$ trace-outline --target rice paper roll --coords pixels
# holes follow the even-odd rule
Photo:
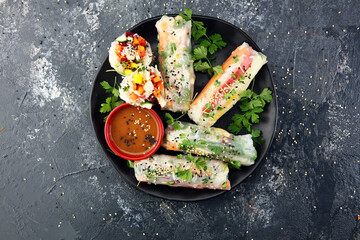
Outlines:
[[[175,112],[184,112],[188,111],[192,100],[194,88],[195,77],[191,55],[191,21],[186,21],[180,16],[172,17],[164,16],[155,24],[158,32],[159,47],[158,45],[160,70],[164,80],[164,97],[166,100],[166,104],[163,109]]]
[[[211,189],[230,190],[230,182],[228,179],[228,175],[229,169],[227,164],[221,161],[213,160],[209,160],[205,161],[202,157],[186,156],[176,157],[178,156],[162,155],[155,155],[143,160],[134,162],[135,177],[140,182],[145,182],[153,184],[157,184],[166,185],[174,187],[184,187],[200,189],[206,188]]]
[[[126,32],[111,43],[111,46],[109,50],[109,62],[112,68],[121,75],[125,76],[130,74],[134,71],[140,67],[145,66],[145,67],[150,65],[153,59],[152,51],[149,43],[142,37],[135,33]]]
[[[188,153],[193,153],[199,155],[205,156],[212,159],[217,159],[229,162],[229,161],[238,162],[237,166],[242,165],[248,166],[253,165],[255,160],[257,157],[257,153],[252,140],[251,134],[242,135],[236,136],[222,129],[213,127],[208,128],[185,122],[178,121],[179,128],[174,129],[173,125],[169,125],[165,130],[165,136],[161,145],[168,150],[181,151]]]
[[[240,94],[245,91],[263,65],[267,63],[266,56],[252,49],[245,41],[244,43],[235,49],[227,60],[222,64],[223,73],[212,77],[208,83],[190,106],[190,110],[188,112],[189,117],[196,123],[202,126],[209,127],[213,125],[217,120],[236,104],[236,103],[240,98]]]
[[[131,105],[144,107],[145,108],[150,108],[154,105],[159,103],[161,107],[165,105],[165,99],[163,98],[161,93],[164,91],[163,86],[163,81],[160,73],[156,67],[147,66],[149,67],[143,67],[136,70],[129,75],[124,77],[121,83],[119,93],[120,91],[120,98]]]

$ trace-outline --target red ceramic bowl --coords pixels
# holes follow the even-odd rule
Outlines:
[[[159,116],[154,110],[150,109],[141,108],[141,111],[145,111],[153,117],[157,126],[157,132],[156,137],[157,141],[153,147],[147,152],[143,153],[138,153],[130,154],[121,150],[115,143],[111,135],[111,126],[113,122],[114,116],[120,111],[127,107],[134,107],[127,103],[125,103],[120,105],[113,110],[112,110],[107,119],[105,125],[105,138],[108,145],[113,152],[120,157],[129,160],[135,161],[144,159],[149,157],[157,151],[161,144],[163,137],[164,133],[164,129],[163,124]]]

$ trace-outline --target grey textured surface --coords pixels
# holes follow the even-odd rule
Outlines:
[[[359,146],[360,30],[359,1],[276,1],[185,1],[177,2],[151,1],[24,1],[0,0],[0,82],[0,239],[244,239],[360,239],[359,218],[360,153]],[[88,102],[92,80],[106,55],[110,42],[127,29],[147,18],[168,13],[179,13],[185,8],[192,8],[195,14],[215,16],[234,24],[249,34],[267,55],[277,88],[280,115],[276,138],[265,160],[250,178],[230,191],[210,200],[187,203],[164,200],[147,195],[128,185],[109,164],[96,139],[91,126],[88,110]]]

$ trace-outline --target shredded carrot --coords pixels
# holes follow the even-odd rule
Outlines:
[[[171,143],[165,148],[168,150],[179,150],[179,149],[175,144]]]

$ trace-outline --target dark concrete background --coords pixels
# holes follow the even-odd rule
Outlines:
[[[0,239],[360,239],[359,218],[360,182],[359,115],[360,30],[359,1],[297,1],[293,0],[275,1],[256,0],[236,1],[186,0],[174,2],[156,1],[55,1],[30,1],[0,0],[0,158]],[[197,14],[218,17],[241,28],[250,35],[266,54],[276,83],[279,106],[279,121],[275,140],[266,159],[250,178],[230,191],[210,200],[187,203],[163,200],[142,193],[125,182],[109,164],[95,137],[88,114],[88,102],[92,80],[106,55],[110,42],[128,28],[152,16],[180,12],[189,7]]]

